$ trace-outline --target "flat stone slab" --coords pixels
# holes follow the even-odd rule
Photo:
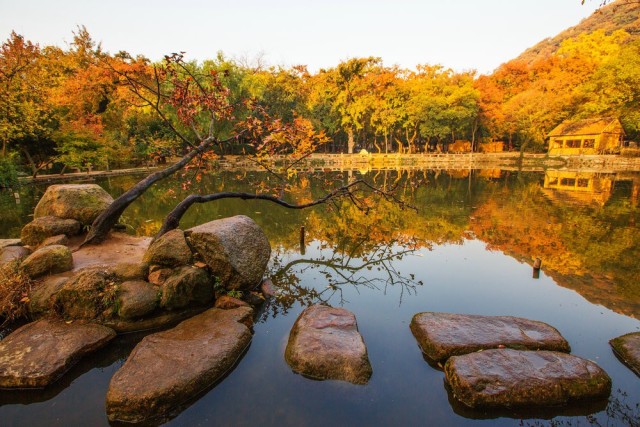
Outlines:
[[[640,377],[640,332],[630,333],[613,339],[609,341],[612,348],[617,357],[626,365]]]
[[[455,397],[470,408],[498,408],[528,406],[553,406],[564,405],[576,401],[603,399],[609,396],[611,389],[611,380],[604,370],[592,362],[569,354],[551,351],[524,351],[508,349],[493,349],[464,355],[451,357],[444,366],[445,379],[450,386]]]
[[[244,307],[231,310],[210,309],[203,313],[184,321],[172,329],[146,336],[134,349],[122,368],[113,377],[109,386],[106,404],[108,418],[112,421],[138,422],[164,415],[183,404],[214,383],[233,367],[250,343],[252,336],[248,326],[252,320],[252,309]]]
[[[335,308],[319,305],[314,305],[304,310],[296,321],[290,333],[285,355],[285,359],[294,372],[316,379],[333,379],[346,381],[356,384],[366,384],[373,373],[368,357],[366,346],[358,330],[355,315],[344,308]]]
[[[434,362],[443,362],[451,356],[465,354],[480,350],[505,347],[526,350],[549,350],[565,352],[570,352],[569,344],[556,329],[545,323],[517,317],[505,316],[489,316],[428,312],[415,314],[411,322],[410,327],[424,354]]]
[[[113,330],[103,326],[94,324],[80,324],[74,323],[68,324],[58,321],[40,320],[21,327],[0,342],[0,388],[40,388],[45,387],[59,378],[83,356],[104,346],[116,335]]]

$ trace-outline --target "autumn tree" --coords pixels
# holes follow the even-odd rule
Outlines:
[[[33,169],[37,168],[31,154],[34,150],[50,152],[50,141],[53,115],[50,106],[47,91],[49,83],[42,65],[40,48],[13,31],[9,38],[0,48],[0,139],[2,143],[2,157],[6,157],[11,149],[25,154],[30,161]]]

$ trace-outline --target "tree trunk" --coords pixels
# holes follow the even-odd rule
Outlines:
[[[354,139],[354,132],[352,127],[349,127],[347,133],[348,131],[348,153],[351,154],[353,153],[355,144]]]
[[[27,160],[32,171],[32,177],[34,178],[37,176],[38,170],[33,159],[30,154],[25,147],[22,150]]]
[[[95,243],[99,243],[105,240],[111,228],[115,225],[126,208],[156,182],[171,175],[185,166],[194,158],[205,151],[214,142],[214,138],[205,138],[200,145],[187,154],[179,161],[173,165],[163,170],[153,173],[142,180],[115,200],[110,206],[97,217],[93,224],[82,245]]]

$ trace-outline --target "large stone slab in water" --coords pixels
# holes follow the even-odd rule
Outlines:
[[[568,343],[556,329],[545,323],[517,317],[505,316],[488,316],[430,312],[424,312],[414,315],[410,327],[424,354],[434,362],[442,362],[452,356],[470,353],[478,350],[505,347],[518,349],[537,350],[549,350],[567,352],[571,351]]]
[[[613,339],[609,342],[615,354],[632,370],[640,377],[640,332],[635,333],[630,333]]]
[[[222,283],[226,289],[248,290],[257,287],[260,283],[270,257],[271,250],[269,242],[266,236],[259,226],[250,218],[242,215],[212,221],[189,229],[185,233],[192,248],[200,255],[211,271]]]
[[[184,321],[172,329],[147,336],[136,346],[124,365],[112,378],[107,395],[107,414],[110,420],[137,422],[156,417],[160,417],[189,400],[211,385],[231,369],[250,343],[252,336],[246,324],[252,320],[252,309],[245,307],[241,307],[233,310],[210,309],[203,313]]]
[[[346,309],[315,305],[304,310],[296,321],[291,331],[286,349],[285,356],[286,361],[295,372],[316,379],[334,379],[347,381],[356,384],[366,384],[372,374],[372,369],[369,361],[365,344],[358,330],[355,315]]]
[[[0,342],[0,388],[42,388],[55,381],[84,355],[100,348],[110,341],[115,335],[114,331],[104,326],[93,324],[68,324],[58,321],[40,320],[21,327]]]
[[[527,406],[556,406],[575,401],[601,399],[609,397],[611,387],[611,380],[604,370],[592,362],[569,354],[551,351],[524,351],[508,349],[495,349],[451,357],[444,366],[445,378],[456,398],[471,408],[497,408]]]

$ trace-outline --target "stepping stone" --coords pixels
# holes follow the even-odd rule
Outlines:
[[[233,367],[248,346],[253,336],[247,324],[251,325],[253,312],[251,308],[241,307],[231,310],[210,309],[203,313],[184,321],[172,329],[146,336],[134,349],[125,363],[116,373],[110,382],[106,404],[108,418],[112,421],[139,422],[164,415],[196,396],[223,376]]]
[[[613,339],[609,342],[614,352],[618,358],[634,372],[640,377],[640,332],[630,333]]]
[[[369,361],[365,344],[358,330],[355,315],[346,309],[315,305],[304,310],[296,321],[291,331],[285,353],[285,359],[293,371],[314,379],[334,379],[346,381],[356,384],[366,384],[372,374],[372,369]]]
[[[104,346],[116,335],[114,331],[104,326],[93,324],[68,324],[58,321],[40,320],[21,327],[0,342],[0,388],[41,388],[50,384],[59,378],[83,356]]]
[[[609,396],[611,389],[611,380],[604,370],[591,361],[564,353],[549,351],[524,351],[508,349],[492,349],[450,358],[444,366],[445,380],[450,386],[455,397],[470,408],[499,408],[525,406],[553,406],[564,405],[574,401],[604,399]]]
[[[465,354],[484,349],[500,348],[505,347],[525,350],[549,350],[567,352],[571,351],[568,343],[556,329],[545,323],[517,317],[503,316],[489,316],[428,312],[415,314],[410,325],[411,330],[424,354],[434,362],[445,362],[450,356]]]

